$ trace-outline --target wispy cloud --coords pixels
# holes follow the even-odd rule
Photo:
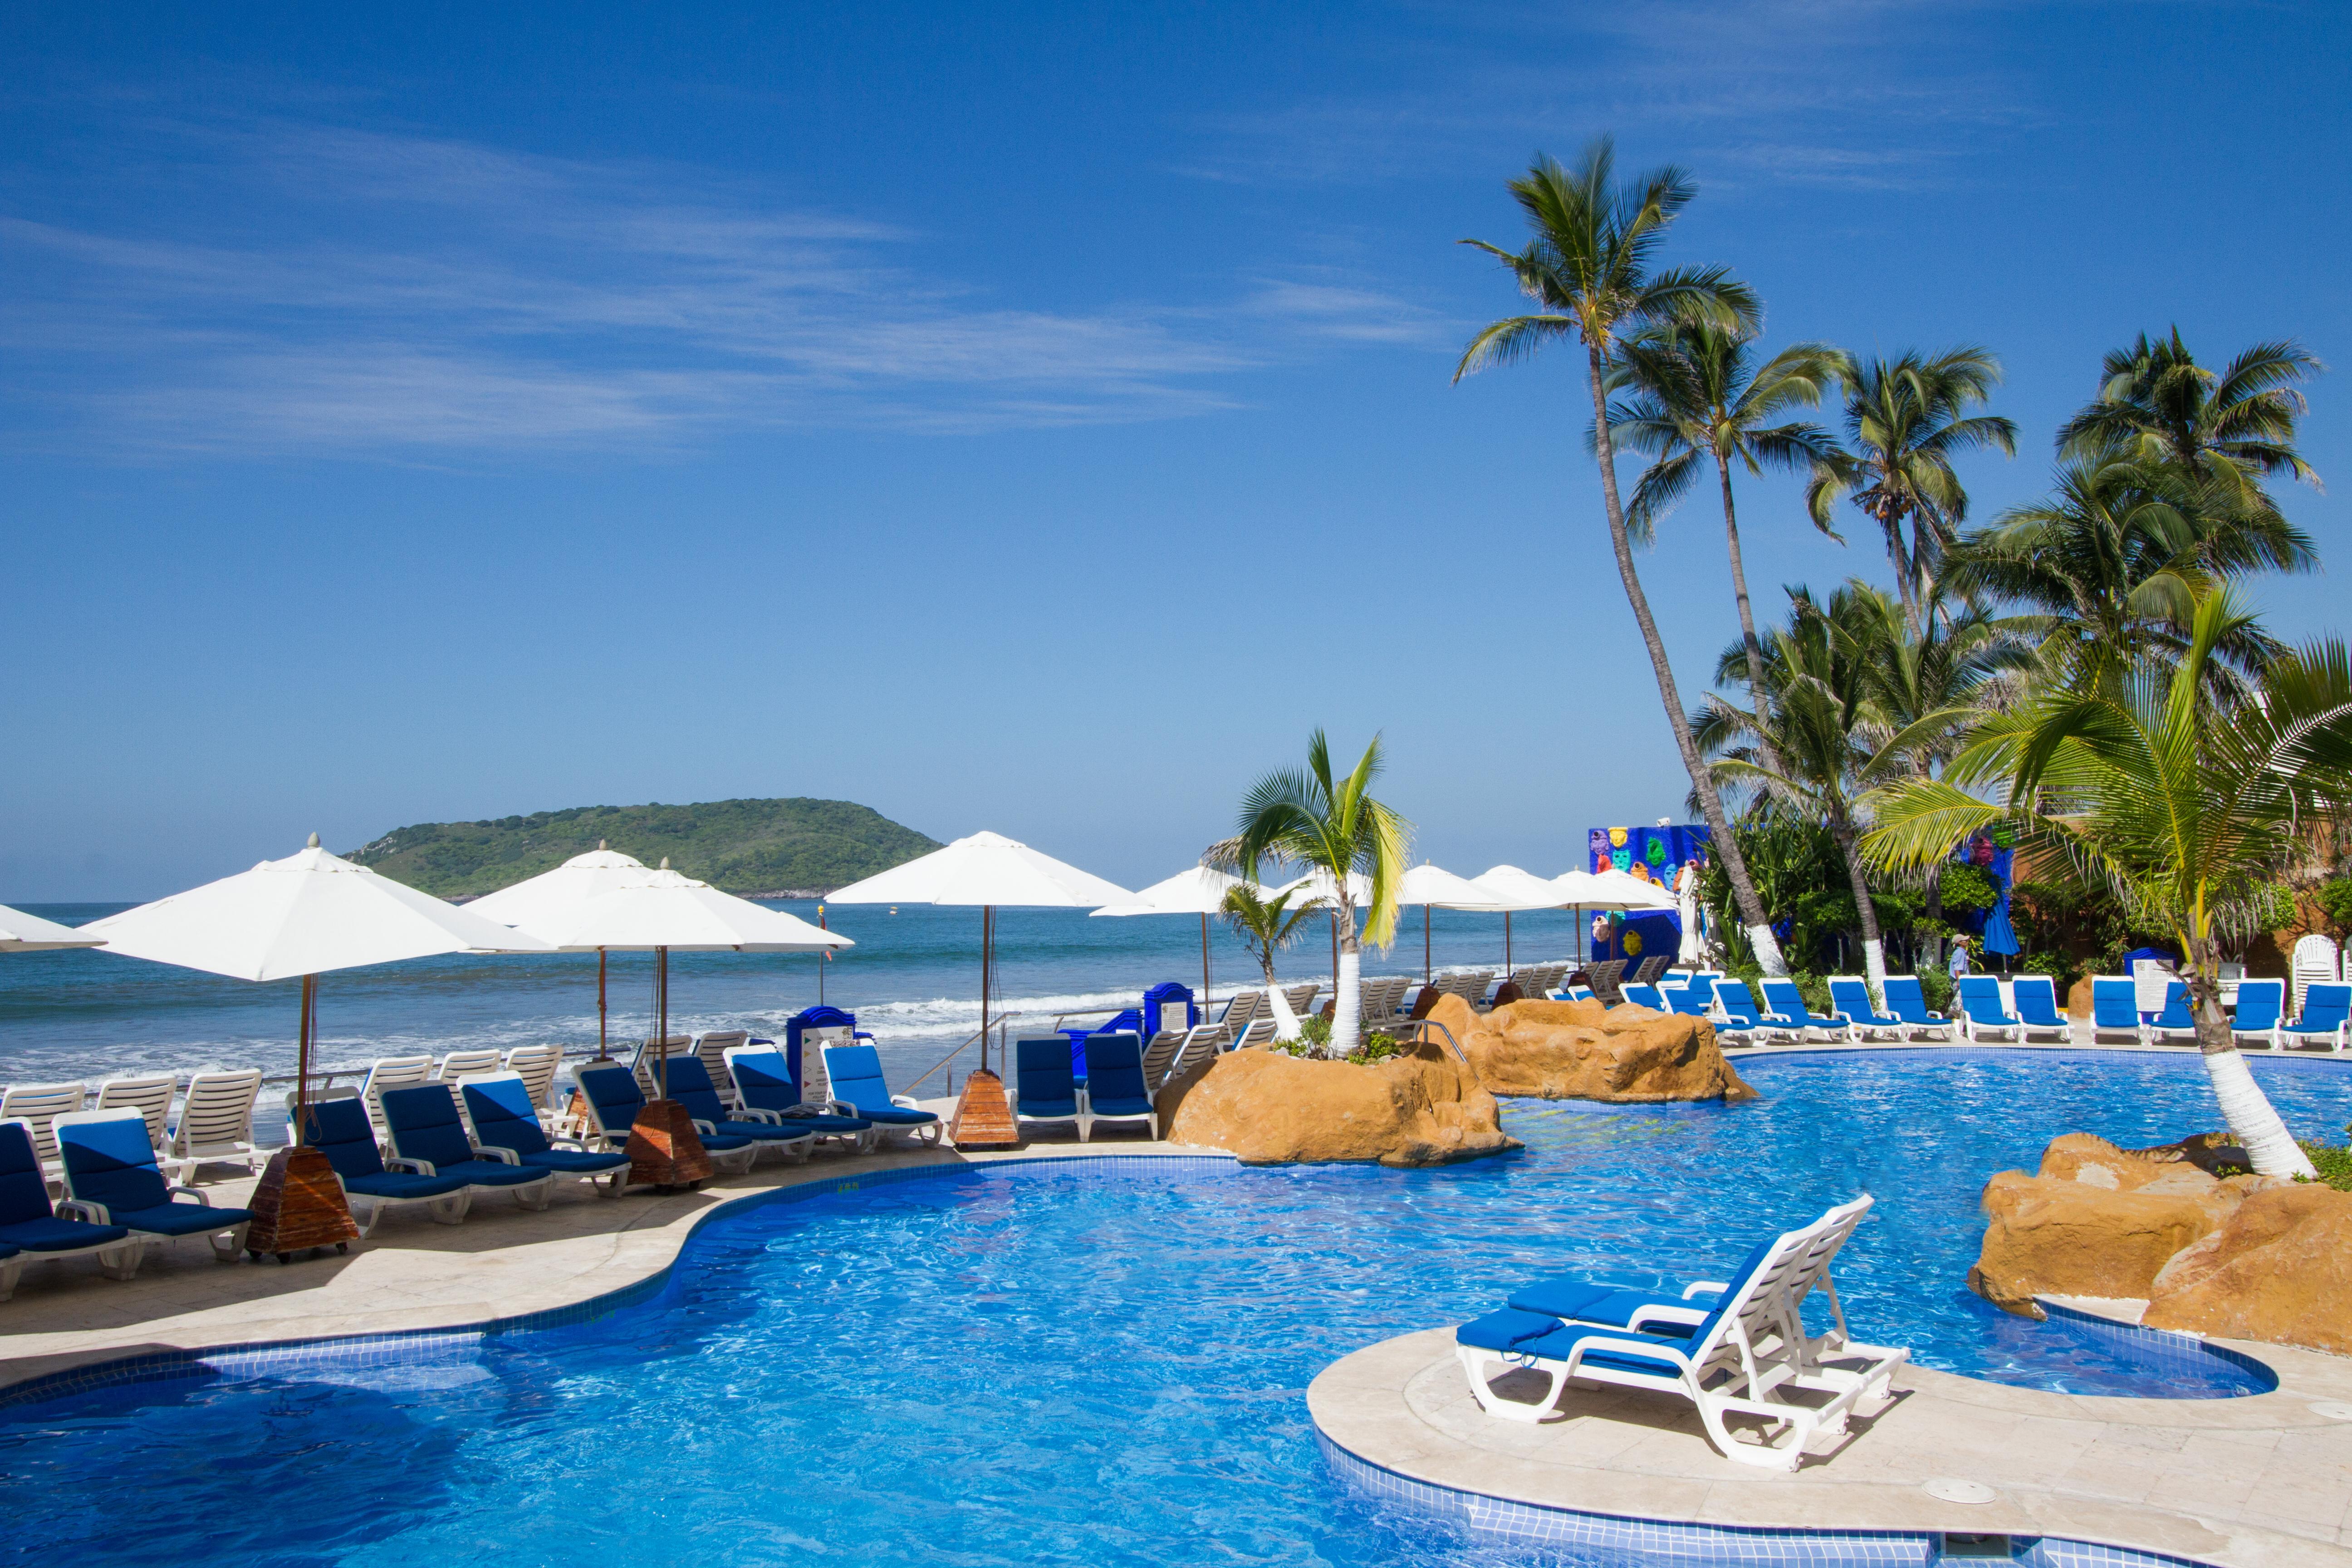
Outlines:
[[[1331,280],[1280,279],[1209,304],[1119,303],[1072,310],[1018,308],[921,270],[952,238],[779,205],[765,191],[684,170],[532,158],[458,142],[275,121],[163,129],[194,198],[148,222],[26,215],[0,217],[0,255],[19,282],[0,310],[0,333],[26,369],[20,382],[85,438],[102,429],[121,444],[177,449],[442,451],[608,442],[684,443],[727,427],[814,424],[961,431],[1160,419],[1232,405],[1235,374],[1307,351],[1318,338],[1412,343],[1430,331],[1425,312],[1378,292]]]

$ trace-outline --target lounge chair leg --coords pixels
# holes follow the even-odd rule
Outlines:
[[[209,1238],[217,1261],[224,1263],[234,1263],[245,1247],[245,1242],[249,1222],[238,1224],[227,1232],[215,1234]]]
[[[126,1242],[116,1247],[101,1250],[97,1255],[101,1269],[109,1279],[127,1281],[134,1279],[143,1259],[145,1246],[136,1240]]]
[[[1492,1352],[1467,1346],[1457,1346],[1457,1353],[1466,1373],[1475,1402],[1489,1415],[1530,1424],[1541,1422],[1552,1414],[1565,1377],[1563,1369],[1547,1370],[1548,1385],[1539,1402],[1530,1403],[1507,1399],[1494,1394],[1487,1380],[1484,1363],[1491,1360],[1501,1365],[1503,1358]]]
[[[0,1302],[11,1300],[25,1260],[22,1255],[0,1261]]]
[[[551,1177],[539,1183],[519,1185],[514,1190],[516,1199],[520,1206],[533,1212],[545,1210],[549,1206],[552,1181]]]

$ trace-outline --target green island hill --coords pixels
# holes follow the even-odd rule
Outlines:
[[[652,866],[667,857],[676,868],[729,892],[752,897],[814,897],[940,847],[936,841],[856,803],[796,797],[678,805],[598,805],[476,821],[419,824],[394,829],[346,857],[420,890],[459,901],[498,890],[597,847],[600,840]]]

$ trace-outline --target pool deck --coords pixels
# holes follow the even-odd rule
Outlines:
[[[2126,1547],[2236,1568],[2288,1568],[2352,1562],[2352,1420],[2329,1419],[2312,1406],[2335,1402],[2352,1417],[2352,1360],[2274,1345],[2218,1341],[2276,1370],[2282,1385],[2271,1394],[2200,1401],[2076,1396],[2017,1388],[1915,1367],[1898,1371],[1894,1401],[1851,1423],[1845,1437],[1818,1439],[1794,1474],[1733,1463],[1713,1450],[1687,1402],[1639,1390],[1572,1388],[1559,1402],[1565,1417],[1537,1426],[1488,1417],[1473,1400],[1446,1327],[1396,1337],[1347,1356],[1320,1373],[1307,1392],[1312,1418],[1328,1441],[1380,1469],[1458,1492],[1586,1513],[1738,1527],[2048,1536]],[[1944,1503],[1922,1489],[1940,1478],[1981,1482],[1997,1494],[1988,1504]],[[2134,1303],[2073,1303],[2126,1319]]]

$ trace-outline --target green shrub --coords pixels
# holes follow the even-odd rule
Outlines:
[[[1988,870],[1972,865],[1954,864],[1942,867],[1939,879],[1942,908],[1948,911],[1975,911],[1990,910],[1999,901],[2000,888]]]
[[[2338,878],[2322,883],[2315,893],[2321,909],[2338,933],[2352,931],[2352,878]]]
[[[1920,971],[1917,977],[1921,984],[1923,997],[1929,1010],[1949,1015],[1956,988],[1949,974],[1940,968],[1929,967]]]
[[[2049,975],[2053,979],[2060,1006],[2063,1007],[2068,991],[2081,973],[2079,965],[2071,955],[2061,952],[2041,952],[2027,956],[2019,966],[2023,973]]]
[[[1375,1031],[1366,1036],[1360,1047],[1347,1058],[1350,1062],[1368,1065],[1396,1057],[1402,1053],[1402,1048],[1392,1037],[1383,1032]]]
[[[2352,1192],[2352,1148],[2332,1146],[2306,1142],[2300,1144],[2318,1172],[2319,1181],[2337,1190]],[[2352,1127],[2347,1127],[2347,1134],[2352,1134]]]

